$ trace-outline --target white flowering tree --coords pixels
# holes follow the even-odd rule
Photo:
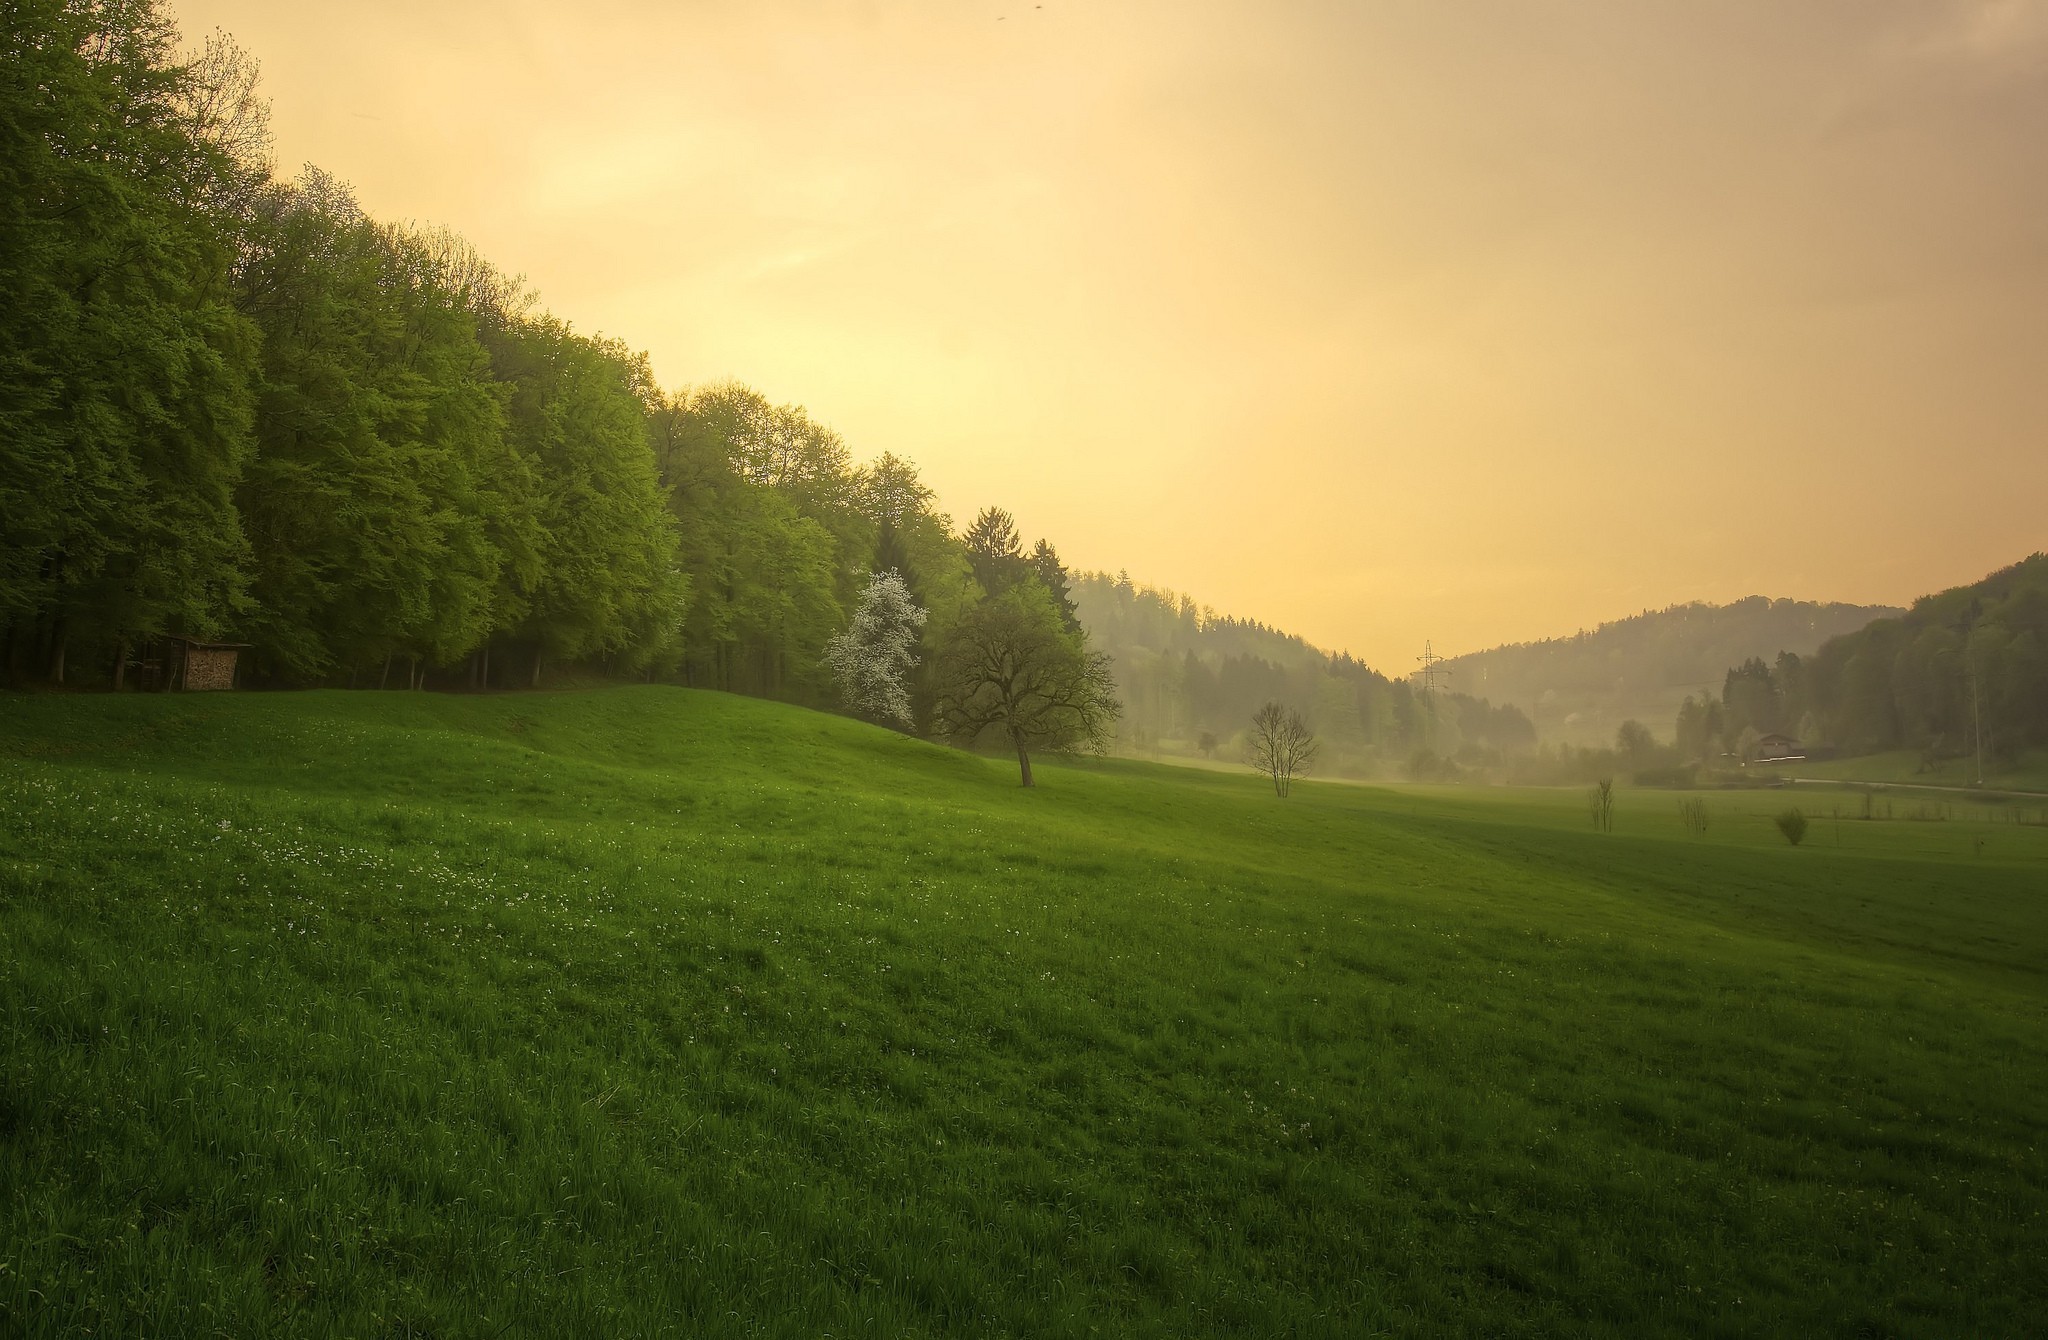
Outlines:
[[[919,659],[915,651],[928,613],[915,602],[901,575],[895,569],[871,574],[848,627],[829,642],[824,659],[848,707],[858,715],[874,721],[907,727],[913,724],[906,678]]]

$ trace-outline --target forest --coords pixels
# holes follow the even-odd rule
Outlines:
[[[1830,637],[1860,629],[1873,619],[1901,613],[1896,608],[1751,596],[1721,605],[1693,602],[1646,611],[1567,636],[1506,645],[1450,658],[1443,664],[1453,686],[1524,707],[1547,741],[1594,745],[1610,743],[1623,720],[1670,721],[1683,697],[1719,686],[1727,668],[1783,652],[1808,656]]]
[[[1771,664],[1755,657],[1727,671],[1720,698],[1687,699],[1676,722],[1677,751],[1689,758],[1704,757],[1718,747],[1741,755],[1749,738],[1772,732],[1793,735],[1804,743],[1851,754],[1913,749],[1928,763],[1972,754],[2003,761],[2048,744],[2048,555],[2036,554],[1977,582],[1920,598],[1907,612],[1830,639],[1808,658],[1782,654]]]
[[[1398,776],[1447,781],[1472,769],[1525,768],[1538,747],[1535,728],[1518,708],[1451,691],[1425,693],[1412,679],[1387,677],[1345,653],[1329,653],[1255,620],[1220,615],[1183,594],[1137,585],[1121,574],[1083,573],[1072,582],[1075,605],[1092,641],[1111,656],[1124,714],[1119,728],[1121,746],[1133,752],[1236,757],[1235,739],[1263,703],[1277,702],[1299,711],[1313,727],[1324,751],[1318,770],[1356,776]]]
[[[7,683],[160,688],[166,638],[215,639],[242,647],[241,682],[255,686],[528,687],[591,676],[673,681],[824,705],[842,702],[826,656],[877,574],[895,571],[918,611],[916,646],[900,652],[916,728],[945,734],[942,655],[970,612],[1023,584],[1042,590],[1019,606],[1042,634],[1053,618],[1081,656],[1060,560],[1044,541],[1027,555],[1008,515],[993,507],[958,536],[911,464],[888,453],[861,464],[831,428],[736,383],[665,390],[625,343],[579,332],[451,231],[373,220],[340,181],[311,165],[287,181],[275,174],[255,61],[222,35],[189,52],[160,4],[32,1],[7,11],[0,131],[0,675]]]

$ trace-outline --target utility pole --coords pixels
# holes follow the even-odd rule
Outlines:
[[[1440,668],[1440,664],[1445,658],[1433,652],[1432,642],[1426,638],[1424,654],[1416,658],[1422,667],[1413,675],[1420,683],[1425,715],[1426,746],[1433,749],[1435,742],[1436,714],[1434,696],[1441,681],[1448,681],[1451,672]]]
[[[1425,653],[1416,658],[1422,667],[1416,674],[1420,682],[1425,702],[1433,708],[1435,691],[1441,681],[1448,681],[1452,673],[1438,667],[1446,658],[1434,653],[1430,640],[1425,640]]]

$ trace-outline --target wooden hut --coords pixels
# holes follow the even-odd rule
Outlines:
[[[176,650],[172,686],[194,691],[229,690],[235,686],[240,651],[248,648],[249,644],[207,642],[173,636],[170,640]]]

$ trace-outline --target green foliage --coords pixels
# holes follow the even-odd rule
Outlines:
[[[1172,751],[1193,755],[1203,734],[1234,735],[1263,703],[1273,700],[1313,718],[1337,773],[1387,776],[1423,750],[1451,767],[1496,767],[1525,755],[1537,745],[1534,729],[1519,708],[1457,693],[1438,693],[1427,703],[1407,680],[1391,680],[1346,654],[1332,655],[1255,620],[1223,616],[1173,592],[1136,586],[1127,576],[1090,573],[1072,579],[1078,616],[1095,646],[1111,655],[1120,698],[1126,704],[1126,741],[1170,742]]]
[[[535,680],[544,658],[603,659],[628,671],[672,663],[679,655],[689,584],[677,559],[676,524],[666,505],[647,440],[644,363],[617,345],[582,338],[554,319],[530,319],[507,325],[492,340],[497,373],[511,385],[508,432],[516,453],[533,462],[540,538],[538,575],[519,634],[535,646]]]
[[[225,302],[218,279],[233,257],[228,230],[202,207],[235,166],[196,135],[186,113],[191,77],[171,59],[175,35],[165,16],[149,3],[81,5],[25,0],[6,7],[0,34],[0,367],[0,631],[11,631],[17,670],[63,678],[66,648],[75,640],[111,650],[113,640],[177,629],[214,632],[242,606],[247,554],[231,494],[247,451],[253,333]],[[30,668],[17,663],[27,646],[48,658]]]
[[[1866,822],[1788,862],[1767,819],[1781,796],[1719,796],[1712,834],[1688,836],[1665,797],[1616,792],[1626,837],[1588,834],[1573,792],[1492,788],[1445,793],[1309,784],[1279,807],[1256,776],[1118,762],[1047,768],[1027,800],[1002,764],[775,704],[660,688],[543,695],[45,696],[0,700],[0,1324],[9,1334],[1004,1335],[1154,1334],[2025,1335],[2040,1314],[2048,987],[2048,826]]]
[[[536,310],[523,288],[446,230],[384,226],[365,216],[346,187],[312,167],[290,184],[272,181],[254,63],[219,36],[183,66],[168,15],[148,0],[103,5],[31,0],[5,10],[6,81],[0,92],[0,513],[0,679],[63,679],[67,647],[89,648],[92,679],[142,641],[171,632],[253,642],[249,677],[267,683],[384,682],[393,657],[480,685],[537,684],[550,664],[610,675],[663,676],[815,701],[823,693],[822,652],[879,553],[931,610],[930,647],[981,597],[962,546],[910,464],[891,454],[858,469],[832,429],[735,383],[665,396],[643,357]],[[1044,544],[1026,567],[1059,599],[1065,572]]]
[[[540,521],[507,491],[531,485],[527,459],[506,443],[504,401],[469,313],[433,283],[417,255],[364,217],[345,187],[310,169],[296,185],[273,190],[261,206],[257,245],[237,281],[242,304],[264,332],[261,404],[256,423],[257,448],[239,492],[254,546],[256,608],[243,626],[287,676],[310,680],[400,653],[444,663],[468,654],[492,631],[507,548],[532,549],[539,532],[513,538],[508,531]]]
[[[1682,604],[1598,625],[1570,636],[1495,648],[1446,661],[1455,685],[1480,686],[1497,699],[1533,705],[1546,741],[1593,746],[1609,740],[1621,720],[1670,721],[1688,692],[1721,682],[1732,667],[1754,662],[1768,671],[1771,658],[1784,651],[1803,658],[1829,637],[1850,632],[1898,611],[1888,607],[1748,597],[1725,605]],[[1735,722],[1726,734],[1732,739],[1746,725],[1795,733],[1800,713],[1793,709],[1784,720]],[[1690,760],[1707,756],[1708,743],[1690,731],[1677,743]]]
[[[1905,614],[1827,643],[1812,660],[1809,673],[1814,710],[1830,741],[1855,754],[1905,748],[1928,750],[1938,758],[1980,754],[1991,762],[2048,744],[2048,555],[2037,554],[1976,583],[1922,598]]]
[[[1069,630],[1052,595],[1034,580],[1025,580],[967,610],[949,632],[941,656],[935,726],[946,737],[968,745],[995,738],[1016,752],[1023,786],[1033,786],[1031,752],[1101,752],[1106,746],[1120,710],[1105,655],[1089,649],[1085,635]]]
[[[1808,829],[1809,821],[1800,809],[1795,807],[1783,811],[1774,816],[1773,821],[1777,829],[1792,846],[1800,845]]]
[[[1026,557],[1011,514],[992,505],[979,513],[964,533],[963,540],[977,582],[990,596],[999,596],[1034,575],[1032,560]]]

